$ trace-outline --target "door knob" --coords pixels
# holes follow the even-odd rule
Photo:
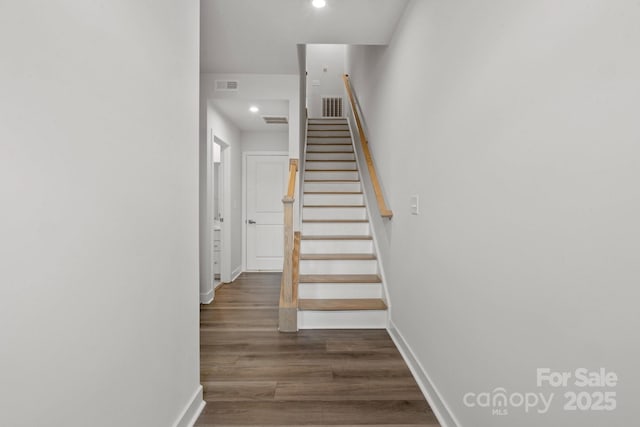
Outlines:
[[[256,224],[256,221],[250,219],[246,221],[249,223],[247,224]]]

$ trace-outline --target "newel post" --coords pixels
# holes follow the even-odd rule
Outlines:
[[[287,195],[283,198],[284,216],[284,258],[280,299],[279,318],[279,330],[282,332],[297,332],[297,302],[294,297],[293,268],[294,237],[293,226],[293,212],[294,198]]]

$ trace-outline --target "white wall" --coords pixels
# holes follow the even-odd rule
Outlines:
[[[242,152],[251,151],[281,151],[288,152],[288,132],[266,132],[246,131],[242,131],[241,135],[242,145]]]
[[[307,86],[309,117],[322,117],[322,97],[328,97],[343,96],[344,90],[344,84],[341,76],[345,73],[345,45],[327,44],[311,44],[307,46],[306,62],[307,72]]]
[[[373,152],[394,216],[378,237],[388,248],[383,260],[389,281],[393,321],[462,427],[479,427],[559,425],[568,426],[624,426],[639,416],[632,400],[638,393],[640,351],[637,336],[640,271],[640,123],[637,118],[640,95],[640,7],[632,0],[607,0],[448,2],[425,0],[411,2],[389,47],[350,47],[348,68],[363,108]],[[536,369],[540,367],[564,370],[605,368],[618,374],[617,409],[611,412],[563,411],[565,389],[537,388]],[[525,414],[521,408],[511,408],[507,416],[492,416],[490,408],[468,408],[463,405],[464,393],[490,391],[499,386],[510,392],[556,392],[548,415]],[[409,215],[409,199],[412,194],[420,195],[421,215]]]
[[[0,201],[0,426],[125,426],[148,427],[173,426],[192,399],[201,404],[199,386],[198,241],[198,177],[197,172],[199,1],[167,0],[150,2],[108,1],[2,1],[0,33]]]
[[[299,127],[299,170],[305,163],[305,159],[307,124],[307,103],[308,99],[307,94],[306,58],[307,54],[307,46],[304,44],[297,44],[299,75],[299,99],[300,101],[298,106],[299,110],[298,114],[300,126]],[[302,218],[302,203],[297,203],[297,209],[294,213],[294,218],[298,218],[298,222],[294,225],[298,231],[301,229],[300,218]],[[303,200],[304,186],[298,180],[297,187],[298,200]],[[298,177],[302,180],[303,174],[299,172]]]

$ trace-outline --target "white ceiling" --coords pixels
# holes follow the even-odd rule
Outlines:
[[[261,116],[273,116],[288,117],[289,111],[289,102],[286,100],[262,100],[253,102],[249,100],[237,99],[213,99],[209,101],[218,111],[228,119],[242,131],[257,131],[264,132],[273,131],[286,132],[289,125],[271,124],[266,124]],[[248,108],[253,105],[257,106],[261,110],[257,113],[251,113]]]
[[[311,0],[201,0],[201,72],[214,73],[298,74],[298,68],[296,44],[388,44],[408,0],[327,0],[326,8],[318,9],[311,6]]]

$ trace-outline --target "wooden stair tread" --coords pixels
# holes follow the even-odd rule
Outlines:
[[[330,311],[372,310],[385,310],[388,308],[382,299],[300,299],[298,302],[298,309],[303,310]]]
[[[375,260],[376,258],[375,254],[359,253],[334,253],[330,254],[300,254],[300,260]]]
[[[306,208],[364,208],[367,206],[363,205],[304,205],[301,207]]]
[[[352,194],[364,194],[360,191],[352,191],[354,192],[345,191],[339,192],[341,191],[315,191],[309,192],[305,191],[304,194]]]
[[[318,159],[307,159],[306,162],[357,162],[354,160],[338,159],[334,160]]]
[[[353,154],[353,151],[307,151],[307,154]]]
[[[356,182],[360,182],[360,180],[359,179],[349,180],[342,179],[330,180],[325,179],[323,180],[313,180],[305,179],[304,182],[327,182],[336,183],[341,182],[345,183],[350,182],[348,183]]]
[[[306,275],[299,275],[299,283],[380,283],[381,281],[380,277],[376,274],[332,274],[328,275],[318,274],[310,274]]]
[[[312,145],[322,146],[333,145],[348,146],[352,146],[352,144],[343,142],[341,143],[317,143],[309,142],[308,141],[307,146]]]
[[[324,219],[304,220],[303,218],[302,222],[305,223],[369,223],[368,219]]]
[[[302,235],[301,238],[303,240],[372,240],[372,236],[368,235]]]
[[[358,170],[356,169],[305,169],[305,172],[358,172]]]

